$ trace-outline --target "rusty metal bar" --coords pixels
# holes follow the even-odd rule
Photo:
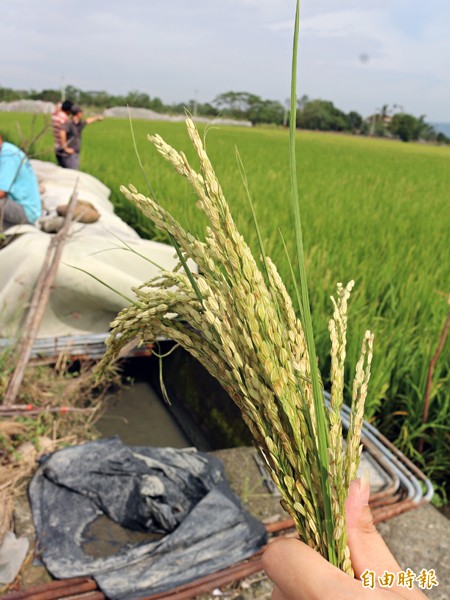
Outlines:
[[[427,503],[427,499],[422,499],[419,503],[411,499],[407,499],[396,503],[389,506],[384,507],[374,511],[374,523],[376,524],[380,522],[385,521],[395,516],[397,516],[409,510],[418,508],[420,506]]]
[[[266,531],[269,533],[275,533],[295,527],[295,523],[293,519],[289,517],[289,519],[284,520],[273,523],[267,524],[265,524]]]
[[[106,600],[106,598],[104,594],[100,591],[97,591],[93,592],[82,594],[76,595],[72,595],[68,597],[60,597],[65,599],[66,600]]]
[[[188,584],[183,585],[168,591],[148,596],[141,597],[140,600],[188,600],[200,594],[209,592],[218,587],[244,578],[252,574],[262,570],[262,559],[258,557],[216,573],[196,580]]]
[[[25,598],[29,600],[56,600],[70,596],[79,595],[85,592],[98,591],[97,584],[92,578],[75,578],[64,580],[59,580],[46,584],[42,584],[5,595],[5,600],[24,600]]]
[[[93,581],[93,579],[88,577],[77,577],[75,578],[56,580],[47,583],[37,584],[29,587],[27,590],[35,592],[45,591],[48,587],[50,585],[56,589],[59,588],[65,587],[68,585],[77,585],[89,581]],[[8,600],[19,600],[23,594],[25,590],[19,590],[8,594]]]

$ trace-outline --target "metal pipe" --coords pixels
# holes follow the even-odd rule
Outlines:
[[[92,578],[73,578],[75,579],[60,580],[47,584],[43,584],[22,590],[6,595],[5,600],[56,600],[82,593],[97,590],[97,584]]]
[[[419,477],[425,486],[426,492],[423,496],[423,500],[426,502],[430,502],[434,494],[434,488],[432,483],[430,479],[426,477],[418,467],[392,444],[393,443],[389,440],[382,434],[374,428],[377,436],[405,465]]]
[[[168,591],[148,596],[141,597],[140,600],[188,600],[201,594],[209,592],[216,588],[239,580],[259,571],[263,570],[261,557],[236,566],[237,568],[229,568],[219,572],[213,577],[208,576],[194,581],[188,584],[174,588]]]
[[[385,445],[386,438],[383,438],[376,428],[366,421],[364,421],[362,430],[364,435],[369,439],[389,462],[392,468],[398,477],[402,485],[406,488],[408,497],[412,499],[416,504],[420,503],[423,497],[423,493],[421,485],[415,477],[406,467],[404,462],[409,461],[398,451],[396,452],[397,456],[386,447],[388,445],[393,446],[391,443]],[[347,405],[343,405],[341,411],[341,417],[344,426],[348,429],[350,418],[350,409]],[[324,393],[327,404],[329,404],[329,394],[326,392]],[[427,492],[427,501],[430,496],[427,484],[426,482]],[[423,476],[424,482],[428,481],[429,485],[432,483]],[[401,455],[402,461],[399,460]]]
[[[47,590],[50,585],[56,589],[65,587],[69,585],[76,585],[84,583],[88,581],[93,581],[93,579],[88,577],[75,577],[75,578],[55,580],[48,582],[34,585],[27,588],[26,591],[30,591],[36,593]],[[25,592],[25,590],[18,590],[8,594],[8,600],[19,600]]]

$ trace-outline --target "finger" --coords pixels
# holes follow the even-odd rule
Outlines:
[[[346,505],[346,509],[348,540],[348,544],[353,569],[356,577],[360,579],[365,570],[374,572],[378,576],[382,576],[386,572],[396,574],[402,570],[374,525],[371,511],[369,506],[370,484],[368,477],[364,477],[360,480],[351,481]],[[418,589],[412,590],[394,585],[391,589],[401,596],[413,600],[426,598]],[[376,576],[375,581],[379,583]]]
[[[298,540],[291,539],[277,541],[269,545],[263,556],[263,565],[266,572],[275,585],[275,600],[321,600],[325,598],[332,598],[336,600],[343,598],[351,598],[355,600],[364,597],[363,590],[361,583],[351,578],[328,562],[316,552]]]
[[[368,569],[380,574],[385,570],[397,572],[400,568],[382,538],[375,527],[368,502],[370,491],[370,483],[365,478],[351,482],[346,503],[348,542],[352,564],[355,574],[359,578],[364,571]]]

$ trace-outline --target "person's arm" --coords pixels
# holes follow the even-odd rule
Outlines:
[[[3,198],[7,196],[7,195],[6,191],[2,190],[0,190],[0,198]]]
[[[95,122],[104,120],[104,116],[102,115],[98,115],[96,116],[87,118],[84,122],[88,125]]]
[[[66,130],[63,126],[60,131],[60,143],[61,147],[65,152],[69,154],[73,154],[74,152],[73,148],[71,148],[68,141],[67,140],[67,132]]]
[[[275,585],[271,600],[348,600],[426,600],[426,596],[418,589],[395,585],[388,588],[378,586],[378,580],[385,572],[397,574],[402,571],[374,526],[368,502],[370,487],[368,483],[357,480],[350,484],[349,496],[346,504],[348,543],[353,568],[357,579],[353,579],[327,561],[318,553],[297,539],[280,540],[269,545],[263,556],[263,565],[268,575]],[[361,578],[367,572],[374,573],[375,589],[364,587]]]

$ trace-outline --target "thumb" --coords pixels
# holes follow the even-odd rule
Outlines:
[[[336,600],[346,598],[360,598],[361,589],[361,583],[353,579],[325,560],[320,554],[295,538],[278,540],[268,546],[263,555],[263,568],[276,587],[271,600],[306,600],[332,598]]]
[[[355,480],[350,483],[349,492],[346,504],[348,543],[352,565],[355,575],[359,579],[366,570],[374,572],[377,576],[381,576],[386,572],[395,574],[401,571],[400,567],[375,527],[369,505],[370,485],[368,473],[359,480]],[[416,588],[410,589],[396,585],[392,586],[391,591],[396,592],[399,597],[409,600],[426,600],[426,596]]]
[[[370,484],[368,475],[364,474],[360,480],[355,480],[350,483],[349,492],[345,507],[347,520],[348,544],[353,569],[357,578],[367,569],[381,575],[384,571],[397,572],[401,570],[398,564],[375,527],[371,511],[369,506]]]

